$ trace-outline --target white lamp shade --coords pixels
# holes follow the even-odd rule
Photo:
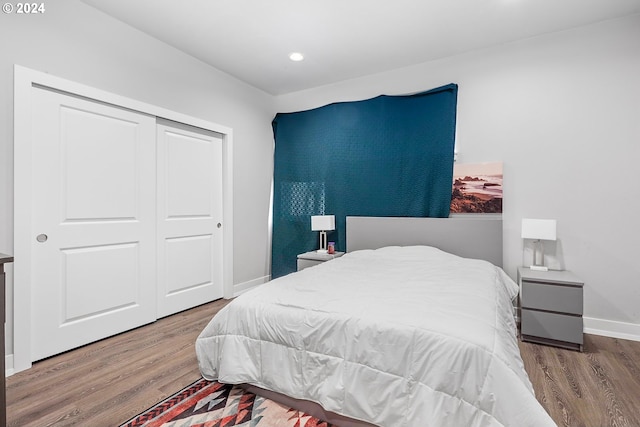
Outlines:
[[[335,215],[319,215],[317,216],[311,216],[311,227],[312,231],[328,231],[335,230]]]
[[[556,240],[556,220],[534,219],[522,219],[522,233],[521,237],[524,239]]]

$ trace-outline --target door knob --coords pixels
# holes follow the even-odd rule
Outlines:
[[[47,241],[48,240],[48,236],[45,234],[39,234],[36,238],[37,241],[41,243],[43,243]]]

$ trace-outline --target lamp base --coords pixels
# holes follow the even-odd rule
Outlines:
[[[544,266],[544,247],[541,239],[537,239],[535,242],[533,265],[530,266],[530,269],[536,271],[548,271],[548,267]]]
[[[538,271],[548,271],[548,267],[544,266],[540,266],[532,265],[529,267],[531,270]]]
[[[326,231],[320,231],[319,236],[319,248],[316,253],[326,253],[328,252],[327,243],[327,235]]]

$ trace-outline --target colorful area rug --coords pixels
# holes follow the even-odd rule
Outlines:
[[[120,426],[121,427],[229,427],[233,426],[244,427],[336,427],[328,423],[296,410],[281,405],[271,400],[258,396],[239,387],[201,379]]]

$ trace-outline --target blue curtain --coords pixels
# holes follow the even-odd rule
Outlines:
[[[336,230],[328,233],[328,240],[336,242],[336,250],[345,251],[345,216],[448,217],[451,198],[457,94],[457,85],[451,84],[429,91],[407,96],[380,96],[369,100],[332,104],[308,111],[277,114],[272,123],[275,141],[272,259],[272,278],[296,271],[296,255],[318,248],[318,232],[311,231],[310,215],[336,215]]]

